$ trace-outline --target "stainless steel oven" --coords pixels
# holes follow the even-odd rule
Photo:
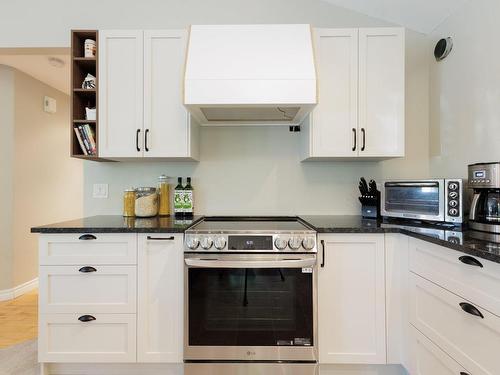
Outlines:
[[[464,184],[462,179],[430,179],[424,180],[384,181],[381,187],[381,210],[382,216],[387,217],[405,218],[457,224],[463,223],[464,221],[467,200],[464,189]]]
[[[195,230],[186,233],[185,272],[185,344],[184,361],[270,361],[315,362],[317,358],[316,343],[316,233],[303,226],[301,235],[283,229],[271,232],[272,222],[243,222],[242,227],[254,227],[251,231],[237,231],[212,230],[207,233]],[[292,228],[297,226],[297,222],[290,223]],[[257,224],[263,230],[255,230]],[[211,241],[212,246],[206,248]]]

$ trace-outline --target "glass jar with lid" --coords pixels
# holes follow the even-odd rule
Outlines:
[[[124,190],[123,201],[123,216],[126,217],[131,217],[135,216],[135,208],[136,192],[134,188],[129,188]]]
[[[160,175],[158,178],[158,184],[159,206],[159,216],[170,216],[170,196],[169,177],[165,175]]]
[[[135,215],[138,217],[152,217],[158,215],[159,206],[159,202],[157,190],[155,187],[141,187],[136,189],[135,210]]]

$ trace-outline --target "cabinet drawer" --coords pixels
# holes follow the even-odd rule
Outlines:
[[[411,359],[410,363],[411,367],[410,372],[413,375],[469,375],[469,373],[459,364],[439,348],[420,332],[416,329],[413,326],[410,331],[412,336],[410,341]]]
[[[410,244],[409,266],[411,271],[467,299],[499,316],[500,316],[500,264],[474,257],[443,247],[412,238]]]
[[[136,285],[137,278],[136,266],[100,266],[84,265],[82,266],[40,266],[39,275],[39,300],[41,313],[77,313],[83,311],[91,311],[97,313],[136,313]]]
[[[483,308],[477,307],[476,311],[482,314],[482,318],[467,312],[464,309],[474,312],[474,304],[452,293],[417,275],[410,273],[410,320],[413,325],[442,349],[458,362],[468,369],[475,375],[487,374],[494,375],[500,374],[500,363],[497,353],[500,346],[500,318],[492,314]],[[465,303],[470,305],[460,306]]]
[[[109,264],[136,264],[137,254],[137,235],[132,233],[126,234],[103,234],[99,233],[91,234],[79,233],[77,234],[53,234],[40,236],[39,252],[39,263],[42,265],[69,265],[92,264],[102,265]]]
[[[136,362],[136,314],[92,314],[95,320],[84,322],[79,321],[80,314],[41,314],[39,326],[39,362]]]

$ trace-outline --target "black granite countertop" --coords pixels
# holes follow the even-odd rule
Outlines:
[[[481,258],[500,263],[500,235],[495,238],[488,238],[488,234],[464,228],[455,228],[426,223],[398,220],[387,221],[368,219],[364,219],[360,216],[333,215],[331,216],[301,216],[301,218],[320,233],[400,233],[429,242]]]
[[[470,230],[444,227],[425,223],[394,221],[388,222],[378,220],[364,219],[360,216],[338,215],[310,216],[298,216],[320,233],[400,233],[491,261],[500,263],[500,235],[497,239],[485,238],[483,233]],[[126,218],[116,215],[96,216],[31,228],[31,233],[47,233],[51,234],[64,233],[182,233],[192,225],[202,219],[204,216],[196,216],[191,220],[179,220],[172,217],[137,218]]]
[[[181,219],[177,219],[173,217],[163,217],[143,218],[125,217],[118,215],[99,215],[47,225],[31,228],[31,233],[47,233],[51,234],[64,233],[182,233],[189,227],[203,218],[202,216],[194,216],[191,220]]]

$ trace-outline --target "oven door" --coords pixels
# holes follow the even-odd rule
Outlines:
[[[445,221],[445,216],[444,205],[445,181],[441,179],[433,180],[409,181],[384,181],[381,193],[381,210],[382,216],[389,217],[405,218],[434,221]]]
[[[316,254],[185,254],[185,346],[184,357],[186,361],[228,360],[249,361],[316,361],[316,273]]]

